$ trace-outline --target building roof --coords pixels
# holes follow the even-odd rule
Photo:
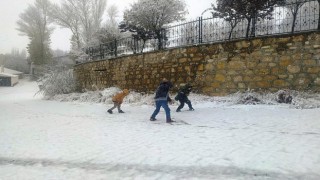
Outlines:
[[[17,75],[15,75],[7,73],[0,73],[0,77],[17,77]]]
[[[23,74],[23,72],[18,71],[6,68],[4,68],[4,72],[2,73],[0,68],[0,73],[3,74],[3,73],[7,74],[18,75]]]

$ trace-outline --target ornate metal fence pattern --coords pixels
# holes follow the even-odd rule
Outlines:
[[[160,48],[164,49],[198,44],[220,42],[232,40],[266,36],[284,34],[298,33],[306,31],[320,31],[320,12],[319,8],[320,0],[289,0],[286,5],[274,7],[272,15],[263,19],[257,18],[249,24],[255,28],[250,28],[250,36],[246,36],[248,24],[247,19],[242,19],[232,31],[232,29],[229,23],[220,18],[206,18],[200,17],[194,21],[177,23],[164,28],[163,31],[161,40],[155,39],[150,39],[145,41],[135,39],[131,37],[119,39],[97,46],[87,48],[86,52],[92,60],[103,59],[107,59],[119,56],[154,51]],[[159,41],[161,41],[162,46],[158,46]]]

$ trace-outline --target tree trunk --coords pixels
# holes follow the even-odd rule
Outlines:
[[[293,14],[293,21],[291,31],[292,35],[293,34],[295,29],[295,24],[297,16],[297,14],[299,13],[295,12]]]
[[[256,15],[253,19],[252,17],[252,24],[251,28],[250,37],[255,37],[255,33],[256,23],[257,20]]]
[[[145,46],[146,41],[147,40],[143,39],[143,44],[141,49],[141,53],[143,53],[143,50]]]
[[[234,30],[235,26],[233,27],[231,27],[231,28],[228,39],[229,41],[231,39],[233,30]]]
[[[318,30],[320,30],[320,0],[318,0],[319,9],[318,10],[318,14],[319,12],[318,17]]]
[[[161,50],[162,48],[162,43],[163,45],[162,38],[161,30],[158,30],[154,33],[156,33],[158,42],[158,50]]]
[[[230,40],[232,35],[232,31],[231,29],[228,37],[228,40]]]
[[[248,23],[246,33],[246,38],[250,37],[249,36],[250,26],[251,22],[251,18],[247,18]]]

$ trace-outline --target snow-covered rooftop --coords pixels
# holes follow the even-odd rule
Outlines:
[[[7,68],[4,68],[4,73],[9,74],[17,75],[22,74],[24,73],[19,71],[18,71]]]

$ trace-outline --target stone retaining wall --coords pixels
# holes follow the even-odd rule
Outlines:
[[[150,92],[154,91],[163,77],[165,77],[170,80],[177,86],[181,83],[190,82],[194,85],[196,92],[208,95],[224,95],[240,91],[252,90],[259,91],[269,91],[273,92],[280,89],[305,90],[320,91],[320,32],[302,34],[286,36],[258,38],[250,40],[245,40],[228,42],[217,44],[211,44],[179,48],[117,58],[109,60],[95,61],[76,65],[74,69],[75,75],[81,87],[89,90],[114,86],[131,89],[141,92]]]

